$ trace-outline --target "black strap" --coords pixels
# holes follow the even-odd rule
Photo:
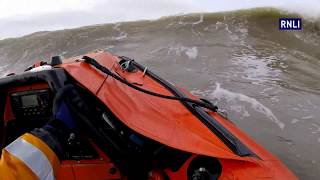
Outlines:
[[[138,91],[154,96],[166,99],[181,101],[183,101],[193,103],[196,105],[209,109],[215,112],[218,110],[218,107],[213,105],[213,104],[200,101],[188,98],[182,97],[170,96],[162,94],[161,94],[147,90],[135,85],[120,77],[114,73],[112,72],[107,68],[101,65],[94,59],[90,57],[86,56],[83,57],[83,58],[86,63],[90,64],[102,72],[112,77],[122,83]]]

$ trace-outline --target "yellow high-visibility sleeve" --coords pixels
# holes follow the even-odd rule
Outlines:
[[[56,174],[59,167],[59,162],[58,158],[54,152],[50,148],[47,144],[37,137],[31,134],[27,133],[17,139],[2,150],[2,155],[0,161],[0,180],[10,180],[21,179],[32,180],[36,179],[51,180],[55,179]]]

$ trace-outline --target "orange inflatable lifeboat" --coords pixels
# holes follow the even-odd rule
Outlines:
[[[126,57],[115,56],[103,51],[90,53],[82,56],[62,60],[58,57],[54,57],[50,63],[40,62],[28,68],[26,72],[16,75],[12,74],[0,80],[0,111],[2,115],[0,121],[0,144],[2,148],[24,133],[34,128],[43,126],[50,119],[52,108],[52,100],[57,90],[66,85],[71,84],[75,86],[87,108],[82,110],[80,106],[70,107],[79,119],[78,130],[72,134],[71,138],[59,171],[58,179],[155,179],[159,180],[176,179],[196,180],[229,179],[297,179],[291,171],[278,159],[254,141],[232,123],[217,112],[217,108],[208,101],[194,96],[190,93],[164,80],[139,63]],[[35,97],[34,103],[25,103],[23,99],[26,95]]]

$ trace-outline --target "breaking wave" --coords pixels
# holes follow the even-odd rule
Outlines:
[[[210,95],[211,98],[214,98],[220,100],[225,100],[230,103],[231,102],[235,103],[244,102],[249,104],[254,110],[263,114],[267,117],[273,122],[277,124],[279,127],[279,128],[283,130],[285,126],[285,123],[279,120],[278,119],[273,113],[271,110],[255,99],[251,97],[247,96],[243,94],[232,92],[228,90],[221,88],[220,84],[218,83],[216,83],[216,88]],[[246,110],[245,113],[248,113]]]

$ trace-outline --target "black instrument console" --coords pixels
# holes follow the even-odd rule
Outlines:
[[[49,89],[41,89],[37,90],[31,90],[9,93],[10,97],[12,111],[15,117],[15,121],[9,121],[7,125],[7,133],[6,144],[10,143],[20,136],[26,132],[30,132],[35,128],[39,128],[46,124],[51,117],[52,113],[53,95]],[[97,153],[88,141],[77,133],[71,133],[69,136],[67,145],[64,150],[64,154],[63,159],[81,160],[82,159],[92,159],[97,158]]]
[[[49,89],[41,89],[39,90],[32,90],[19,92],[15,92],[11,94],[10,95],[12,111],[16,118],[38,119],[41,119],[50,117],[52,109],[52,99],[51,94]]]

